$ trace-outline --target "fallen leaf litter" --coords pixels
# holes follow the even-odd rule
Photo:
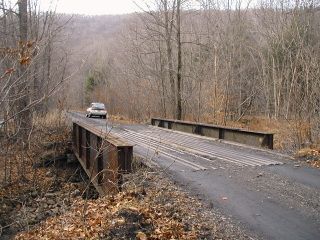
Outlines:
[[[28,231],[18,234],[14,239],[129,239],[236,239],[248,239],[246,235],[235,226],[233,226],[222,217],[212,217],[213,212],[204,206],[195,198],[184,192],[176,186],[159,172],[149,173],[145,183],[144,194],[132,190],[121,192],[113,196],[107,196],[94,200],[88,200],[84,219],[82,218],[85,201],[79,196],[74,199],[71,208],[64,213],[32,227]]]

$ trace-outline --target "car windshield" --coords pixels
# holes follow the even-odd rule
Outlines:
[[[94,104],[93,103],[92,108],[102,109],[105,109],[105,105],[101,103],[96,103],[98,104]]]

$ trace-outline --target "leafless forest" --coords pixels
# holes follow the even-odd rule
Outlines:
[[[109,114],[123,116],[132,119],[147,119],[154,117],[171,118],[225,125],[230,121],[240,122],[251,117],[285,122],[292,130],[293,140],[283,144],[298,149],[308,144],[317,144],[320,128],[319,122],[320,88],[320,22],[319,1],[287,1],[281,0],[263,1],[245,6],[241,1],[185,0],[174,0],[148,1],[148,5],[141,6],[141,13],[118,15],[94,16],[57,14],[51,11],[39,11],[40,1],[34,0],[21,0],[15,5],[10,5],[8,1],[2,0],[1,4],[0,23],[0,112],[5,134],[11,138],[29,139],[35,119],[53,109],[84,109],[91,101],[100,101],[106,104]]]

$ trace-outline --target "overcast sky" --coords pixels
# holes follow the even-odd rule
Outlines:
[[[90,15],[96,15],[119,14],[123,14],[136,12],[142,10],[133,2],[135,2],[144,9],[147,10],[145,3],[152,6],[153,0],[38,0],[38,4],[40,4],[42,10],[45,11],[50,10],[48,9],[55,10],[59,13],[70,13]],[[255,2],[258,0],[243,0],[243,6],[246,6],[247,2]],[[12,7],[18,0],[6,0],[10,2]]]
[[[59,13],[73,13],[90,15],[119,14],[131,13],[137,11],[138,11],[138,7],[134,4],[133,0],[82,0],[84,1],[78,0],[39,0],[40,4],[41,4],[43,9],[46,10],[48,9],[51,2],[51,9],[57,7],[56,10]],[[136,0],[137,3],[142,0]]]

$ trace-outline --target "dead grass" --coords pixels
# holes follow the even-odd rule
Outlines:
[[[126,118],[122,116],[108,116],[108,120],[114,122],[124,124],[138,124],[140,123],[140,119],[136,120],[131,120]]]
[[[314,138],[312,142],[307,138],[310,138],[311,126],[304,124],[300,121],[288,120],[281,120],[269,119],[265,117],[257,116],[259,117],[247,116],[243,118],[238,122],[232,121],[228,121],[227,126],[239,128],[243,128],[248,130],[260,132],[273,133],[274,135],[274,149],[277,150],[279,149],[289,151],[298,151],[302,148],[309,147],[313,149],[317,148],[319,145],[318,139]]]
[[[319,168],[320,168],[320,146],[318,146],[318,147],[314,149],[308,148],[304,148],[296,152],[295,155],[296,158],[305,159],[305,161],[314,167]]]
[[[71,129],[59,113],[55,112],[49,114],[44,118],[37,117],[28,142],[24,143],[17,141],[9,140],[1,142],[0,157],[0,233],[0,239],[3,229],[12,228],[18,220],[14,219],[14,214],[22,210],[25,203],[23,200],[33,192],[40,194],[45,194],[51,187],[53,181],[46,177],[46,172],[53,170],[52,166],[44,168],[36,167],[38,160],[45,154],[49,152],[53,156],[60,154],[68,147],[68,144],[71,140]],[[60,176],[65,177],[64,175],[69,174],[67,171],[62,171]],[[18,229],[23,226],[18,225],[14,229]]]
[[[34,188],[38,188],[38,179],[44,174],[38,171],[40,170],[34,168],[36,162],[44,153],[48,152],[46,143],[52,143],[52,148],[50,148],[50,152],[56,155],[64,151],[68,144],[68,143],[72,141],[70,127],[65,120],[59,113],[53,112],[55,113],[50,113],[46,116],[42,118],[36,117],[35,125],[28,143],[23,143],[20,147],[19,143],[11,141],[4,141],[1,146],[0,165],[0,177],[1,175],[0,183],[3,185],[13,186],[17,183],[21,182],[21,177],[25,180],[22,185],[32,182]]]

